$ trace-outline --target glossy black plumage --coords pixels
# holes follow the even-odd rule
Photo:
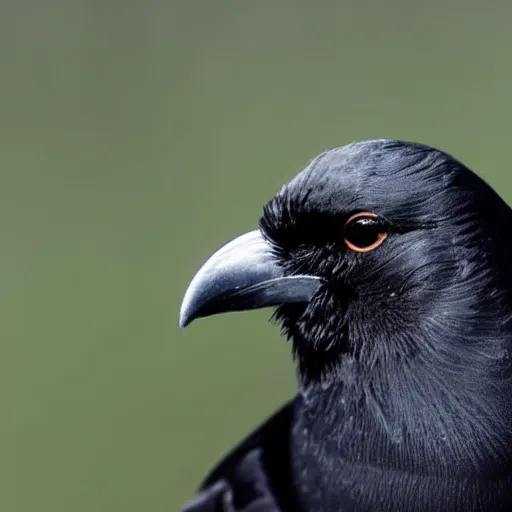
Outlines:
[[[377,140],[353,144],[320,154],[265,206],[259,229],[272,255],[273,275],[314,277],[322,282],[308,301],[288,293],[274,315],[292,344],[299,371],[299,394],[290,407],[288,441],[277,459],[283,471],[277,474],[268,449],[281,434],[271,427],[262,431],[214,474],[208,485],[225,477],[237,486],[237,463],[258,446],[263,454],[255,475],[261,470],[268,479],[267,493],[277,501],[279,509],[309,511],[396,510],[512,510],[512,363],[510,356],[512,337],[512,216],[510,208],[487,184],[450,155],[419,144],[390,140]],[[387,237],[376,249],[365,253],[351,251],[344,239],[344,224],[357,212],[372,212],[386,225]],[[193,301],[201,299],[201,280],[196,280]],[[212,273],[207,279],[215,284],[221,279]]]

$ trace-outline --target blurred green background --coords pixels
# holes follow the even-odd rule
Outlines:
[[[312,157],[326,148],[365,138],[393,137],[417,140],[446,149],[487,178],[511,202],[510,164],[512,92],[511,2],[373,0],[347,1],[218,1],[144,2],[24,0],[0,5],[0,333],[0,385],[2,418],[0,424],[0,508],[1,512],[176,511],[215,461],[295,391],[294,371],[288,347],[268,321],[269,311],[220,316],[198,322],[182,333],[176,325],[180,299],[195,269],[214,249],[233,236],[255,227],[263,204]]]

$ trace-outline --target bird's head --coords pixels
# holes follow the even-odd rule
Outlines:
[[[219,249],[200,269],[189,286],[182,304],[180,323],[183,327],[195,318],[223,312],[273,306],[277,307],[275,316],[292,342],[302,379],[313,381],[342,375],[345,366],[356,364],[362,372],[370,374],[380,368],[399,368],[416,360],[428,366],[447,365],[452,367],[472,365],[483,372],[507,359],[512,308],[511,295],[512,218],[510,209],[490,187],[462,164],[447,154],[423,145],[395,140],[374,140],[349,145],[322,153],[282,189],[264,208],[258,229],[236,239]]]

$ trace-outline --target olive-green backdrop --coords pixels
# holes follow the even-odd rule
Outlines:
[[[512,6],[511,2],[371,0],[333,1],[214,1],[15,0],[0,2],[0,512],[175,512],[217,458],[295,391],[294,370],[288,347],[268,320],[271,311],[232,314],[203,320],[181,333],[176,324],[181,297],[196,267],[226,239],[255,227],[263,204],[311,158],[324,149],[364,138],[393,137],[417,140],[447,149],[487,178],[507,200],[512,201],[511,163],[512,133]]]

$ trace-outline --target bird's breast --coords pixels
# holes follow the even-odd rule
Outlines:
[[[446,473],[422,471],[420,467],[415,471],[400,462],[393,439],[387,444],[374,432],[364,430],[362,424],[348,418],[340,418],[340,421],[353,422],[355,428],[342,428],[340,437],[325,430],[326,421],[311,422],[311,411],[305,410],[304,405],[299,402],[296,410],[291,439],[292,472],[295,490],[305,512],[394,511],[423,512],[427,510],[449,510],[455,512],[472,510],[491,511],[512,509],[512,476],[509,472],[501,478],[487,478],[477,475],[473,477],[447,477]],[[407,446],[401,446],[400,451],[407,450]]]

